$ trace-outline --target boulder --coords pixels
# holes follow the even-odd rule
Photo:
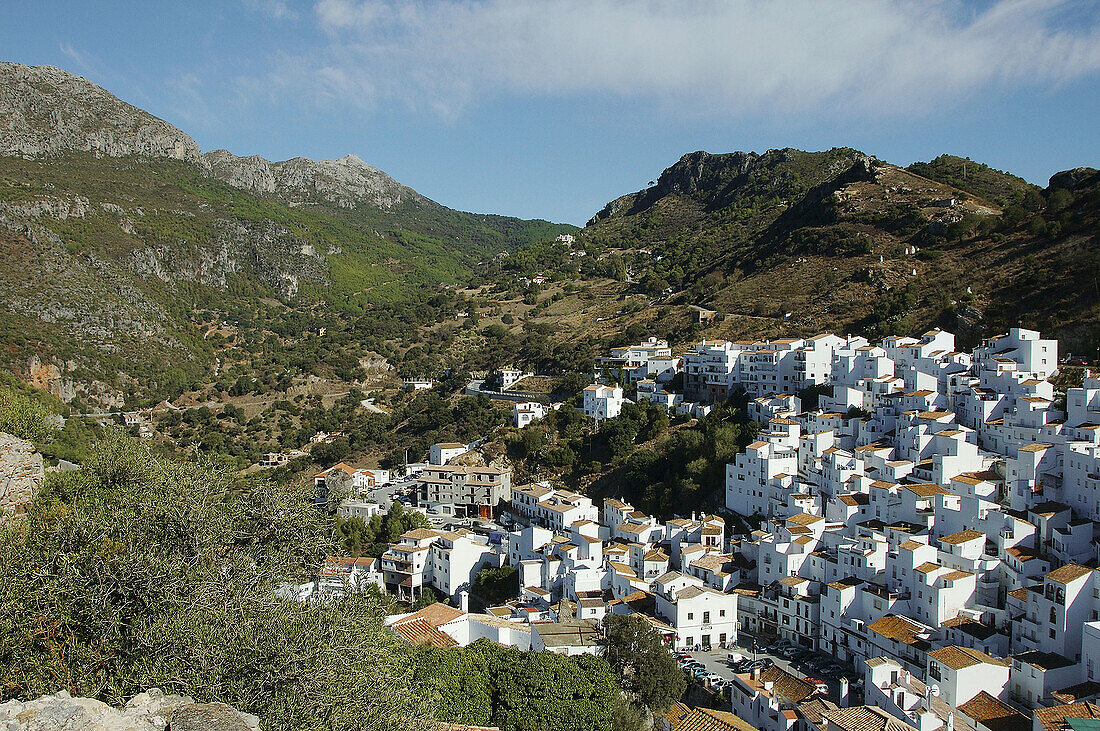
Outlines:
[[[195,703],[191,697],[166,694],[156,688],[151,688],[131,699],[123,709],[117,709],[96,699],[73,697],[66,690],[28,702],[13,700],[0,704],[0,728],[4,731],[259,731],[259,718],[240,712],[223,703]]]

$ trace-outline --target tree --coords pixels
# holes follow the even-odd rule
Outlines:
[[[682,697],[686,689],[686,682],[676,663],[664,647],[660,636],[648,621],[639,615],[607,614],[603,622],[603,655],[615,673],[621,676],[622,687],[626,693],[654,711],[664,710]]]
[[[612,713],[620,694],[611,669],[604,659],[588,655],[569,657],[548,652],[523,651],[497,645],[486,640],[478,640],[464,649],[418,649],[413,669],[414,683],[426,691],[439,719],[445,722],[497,727],[503,731],[572,731],[576,729],[611,731]]]
[[[486,606],[493,606],[502,604],[508,600],[518,596],[520,588],[518,571],[512,565],[505,565],[498,568],[484,568],[475,575],[473,583],[473,592]]]

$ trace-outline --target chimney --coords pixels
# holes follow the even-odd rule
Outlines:
[[[849,695],[849,682],[847,678],[842,676],[839,682],[839,690],[838,705],[842,708],[847,708],[850,702]]]
[[[459,609],[463,612],[469,612],[469,592],[464,590],[459,592],[458,596],[459,600]]]

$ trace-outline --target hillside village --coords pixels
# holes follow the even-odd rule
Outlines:
[[[403,501],[433,519],[433,527],[407,531],[378,558],[331,556],[318,576],[286,590],[306,601],[371,584],[409,600],[431,590],[444,602],[386,619],[389,628],[409,644],[459,648],[483,637],[503,645],[575,655],[600,653],[600,620],[612,613],[644,616],[688,674],[722,699],[701,729],[740,723],[765,731],[889,728],[1059,731],[1100,713],[1100,546],[1095,539],[1100,513],[1100,380],[1085,372],[1081,385],[1056,394],[1060,344],[1016,327],[968,352],[957,351],[953,334],[940,330],[873,343],[862,337],[832,335],[747,342],[702,342],[677,355],[656,337],[602,357],[577,406],[593,420],[616,419],[625,403],[623,386],[671,410],[698,415],[737,392],[748,395],[752,417],[765,424],[755,441],[726,468],[725,515],[690,514],[662,521],[619,499],[596,500],[548,482],[512,486],[509,470],[459,464],[473,445],[438,444],[426,464],[411,466]],[[339,466],[316,476],[318,490],[345,483],[341,514],[368,517],[384,510],[365,498],[386,490],[390,475]],[[517,593],[503,604],[471,608],[471,591],[481,570],[514,568]],[[522,428],[542,417],[542,403],[516,403],[515,425]],[[673,729],[690,716],[701,724],[699,713],[678,705],[664,722]],[[819,402],[807,409],[798,394]]]
[[[1100,125],[1100,2],[1081,0],[955,2],[407,2],[243,0],[200,14],[178,3],[102,3],[61,14],[43,3],[0,3],[0,373],[0,731],[1100,731]]]

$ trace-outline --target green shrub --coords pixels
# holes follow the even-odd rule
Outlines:
[[[262,717],[265,729],[395,729],[418,726],[424,716],[405,672],[405,649],[381,624],[382,605],[374,595],[356,594],[337,601],[304,604],[276,597],[279,580],[300,575],[333,548],[328,522],[312,509],[307,491],[258,480],[248,492],[237,491],[229,475],[209,465],[158,460],[146,447],[115,432],[79,471],[50,475],[25,517],[0,525],[0,700],[35,697],[61,689],[117,704],[150,685],[207,701],[220,700]]]

